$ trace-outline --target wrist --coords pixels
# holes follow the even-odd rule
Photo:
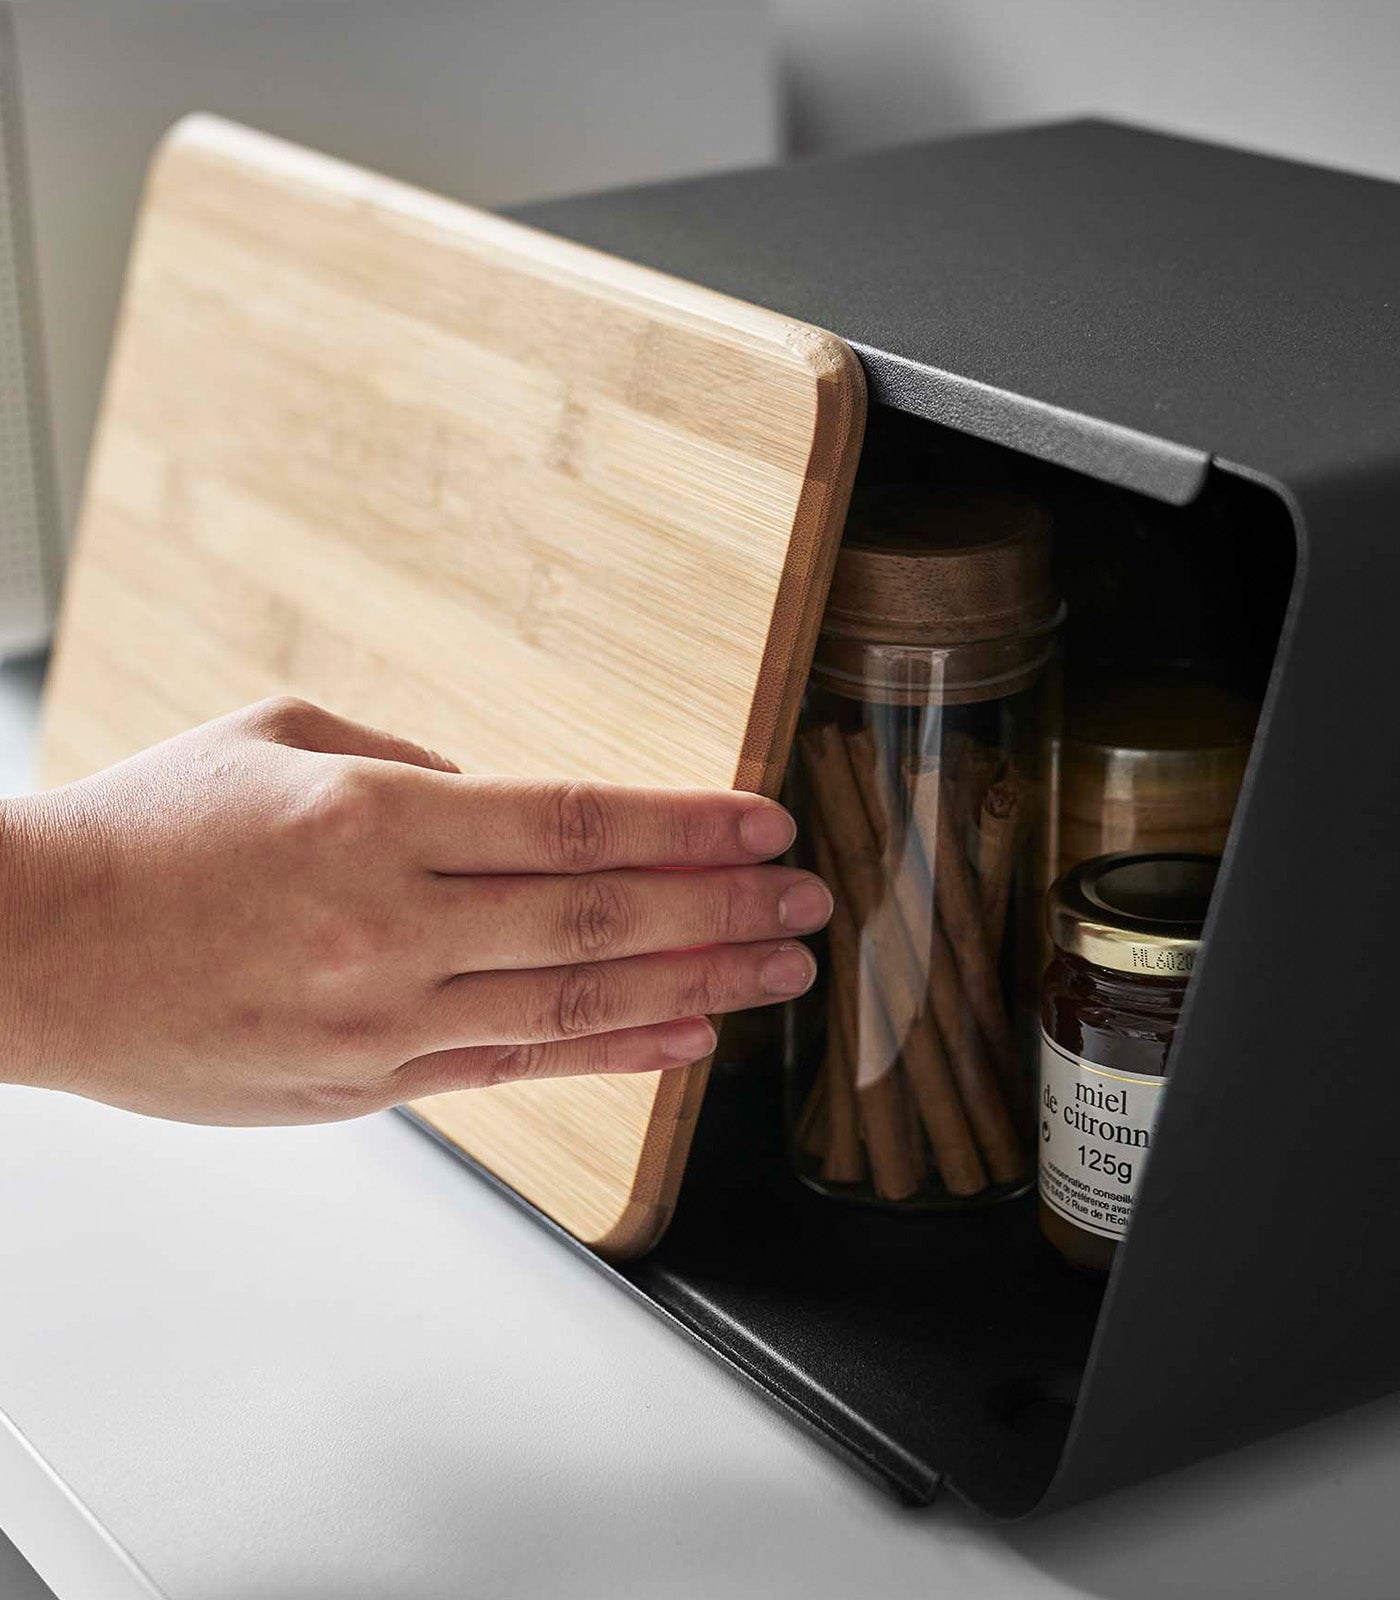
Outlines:
[[[0,1081],[58,1088],[67,1075],[54,1030],[57,979],[53,933],[60,916],[53,878],[54,842],[52,828],[46,825],[44,796],[0,800]]]

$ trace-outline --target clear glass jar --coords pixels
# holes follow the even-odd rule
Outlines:
[[[886,489],[857,497],[840,554],[799,729],[788,792],[811,863],[837,899],[819,984],[794,1007],[789,1048],[788,1118],[797,1174],[826,1193],[891,1206],[960,1206],[1009,1197],[1028,1189],[1033,1171],[1035,1002],[1042,951],[1039,914],[1046,882],[1045,775],[1054,640],[1062,611],[1049,580],[1049,519],[1039,506],[1018,496],[970,490]]]
[[[1219,862],[1215,856],[1183,852],[1102,856],[1078,865],[1056,882],[1050,894],[1048,918],[1056,954],[1044,977],[1039,1098],[1039,1214],[1041,1231],[1067,1262],[1088,1271],[1107,1272],[1128,1225],[1169,1073],[1170,1056]]]

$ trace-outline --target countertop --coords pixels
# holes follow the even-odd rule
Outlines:
[[[1057,1517],[1006,1528],[944,1500],[924,1512],[901,1511],[724,1369],[626,1297],[397,1115],[310,1129],[222,1130],[153,1122],[53,1092],[0,1090],[0,1524],[50,1590],[0,1540],[0,1596],[70,1600],[430,1600],[556,1596],[955,1597],[959,1600],[1150,1600],[1389,1596],[1400,1571],[1400,1397]],[[0,680],[0,739],[23,740],[23,686],[7,668]]]

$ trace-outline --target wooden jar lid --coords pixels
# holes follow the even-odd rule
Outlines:
[[[863,700],[899,704],[953,704],[1001,698],[1029,686],[1049,658],[1053,631],[1062,614],[1050,572],[1050,518],[1041,505],[1013,493],[920,485],[883,487],[859,492],[853,501],[813,664],[813,679],[833,691]]]
[[[1053,622],[1059,609],[1050,573],[1050,518],[1041,505],[1018,494],[969,489],[891,486],[858,492],[853,501],[823,624],[824,631],[888,643],[943,645],[1002,638],[1043,628]]]

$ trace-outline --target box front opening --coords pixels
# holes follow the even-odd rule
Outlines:
[[[909,1501],[929,1500],[942,1479],[989,1510],[1012,1515],[1031,1509],[1047,1488],[1063,1449],[1102,1306],[1104,1279],[1067,1267],[1040,1235],[1034,1193],[960,1213],[854,1203],[818,1193],[795,1176],[784,1129],[793,1119],[780,1062],[808,1047],[801,1014],[737,1020],[723,1038],[675,1221],[658,1250],[625,1270],[633,1283]],[[1166,506],[881,407],[870,418],[859,487],[974,484],[1029,496],[1052,514],[1053,580],[1067,603],[1055,679],[1063,688],[1063,732],[1092,722],[1099,692],[1143,671],[1210,685],[1210,693],[1258,705],[1268,684],[1294,573],[1294,534],[1285,508],[1266,490],[1218,471],[1188,507]],[[1075,855],[1075,815],[1056,794],[1052,851],[1058,869]]]

